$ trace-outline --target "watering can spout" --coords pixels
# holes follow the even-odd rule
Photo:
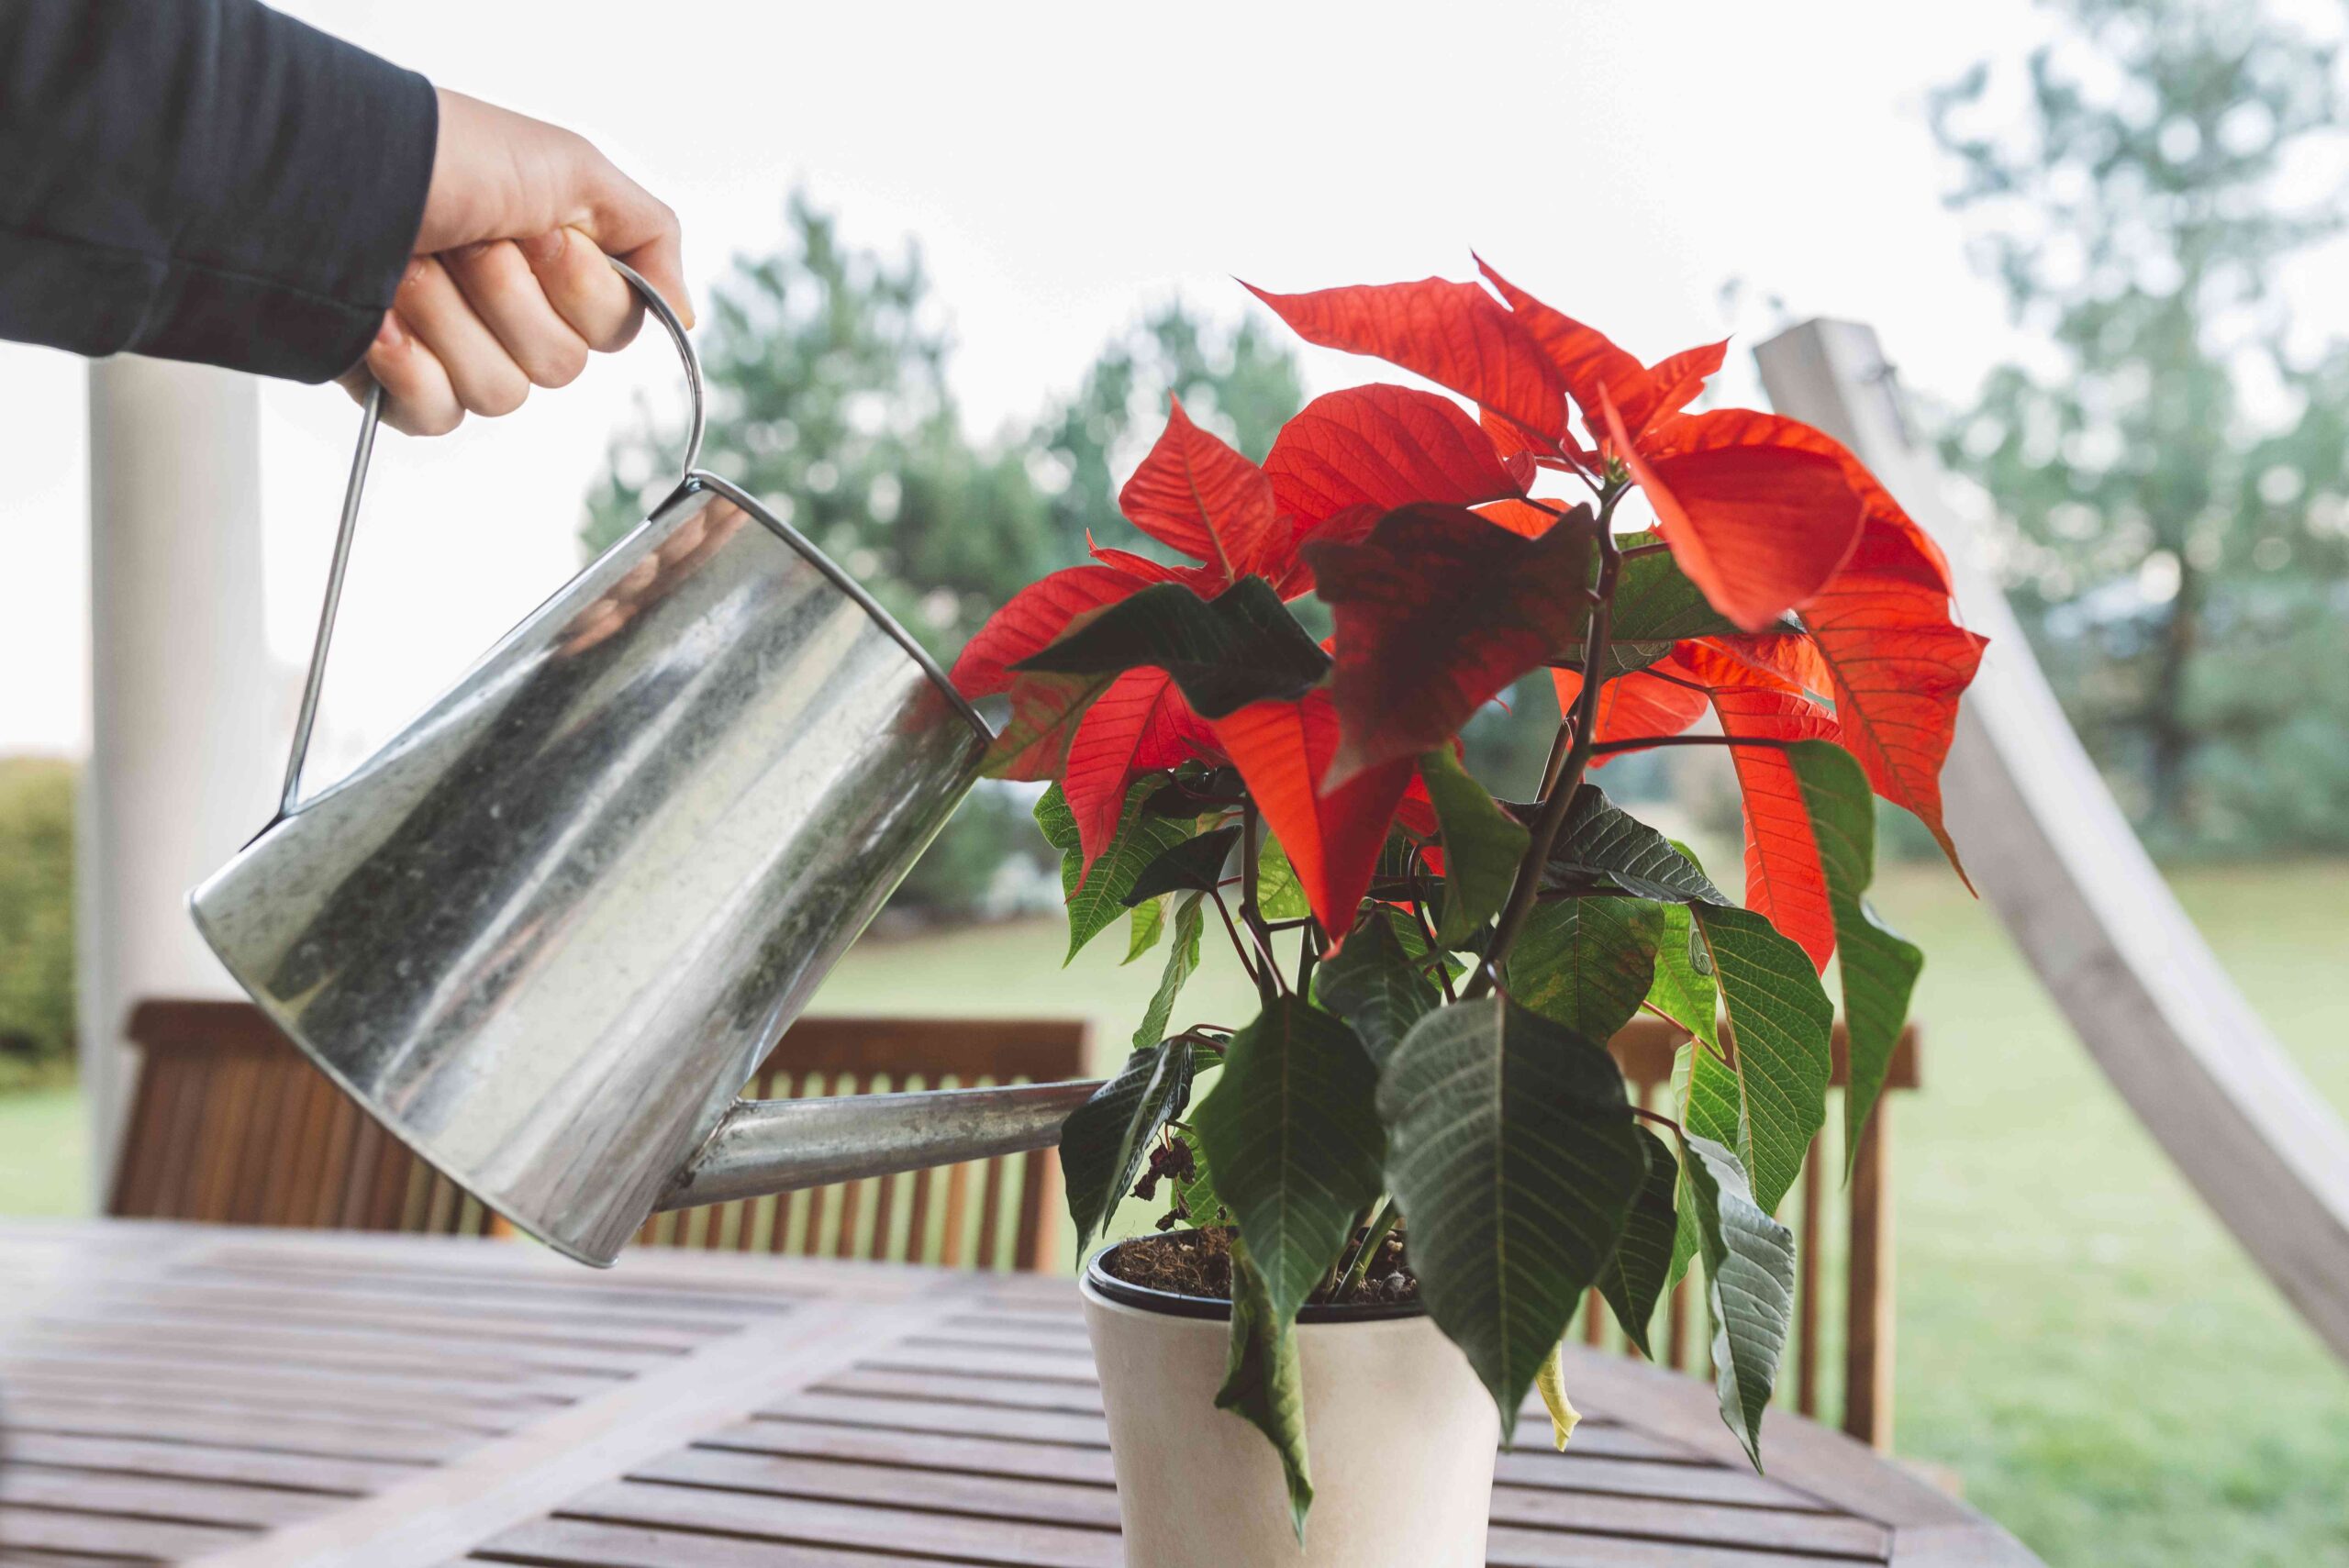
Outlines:
[[[1057,1146],[1063,1120],[1099,1087],[1098,1082],[1077,1081],[955,1090],[870,1095],[820,1099],[742,1101],[729,1110],[687,1168],[656,1205],[657,1211],[670,1211]]]

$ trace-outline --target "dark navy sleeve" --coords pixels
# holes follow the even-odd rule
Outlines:
[[[313,382],[340,373],[361,358],[392,300],[420,224],[437,141],[437,97],[426,79],[248,0],[0,0],[0,337],[94,355],[129,351]]]

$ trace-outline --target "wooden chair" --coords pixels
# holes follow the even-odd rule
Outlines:
[[[244,1002],[150,1000],[134,1009],[128,1032],[143,1057],[107,1208],[111,1215],[271,1226],[475,1235],[491,1234],[495,1217],[384,1130],[297,1051],[257,1007]]]
[[[1825,1254],[1835,1250],[1843,1262],[1842,1429],[1880,1451],[1890,1451],[1892,1425],[1894,1326],[1893,1240],[1888,1162],[1892,1095],[1920,1087],[1920,1031],[1914,1023],[1903,1029],[1887,1073],[1884,1092],[1861,1139],[1839,1222],[1827,1197],[1829,1183],[1842,1172],[1839,1101],[1830,1103],[1829,1131],[1815,1141],[1802,1170],[1798,1200],[1780,1215],[1796,1231],[1798,1245],[1794,1343],[1779,1382],[1779,1395],[1808,1418],[1820,1416],[1825,1349],[1822,1327]],[[1687,1034],[1662,1018],[1642,1014],[1609,1042],[1638,1105],[1660,1109],[1669,1102],[1674,1061]],[[1685,1278],[1664,1308],[1663,1359],[1675,1368],[1711,1376],[1710,1344],[1700,1281]],[[1604,1346],[1616,1333],[1595,1292],[1580,1317],[1586,1343]],[[1841,1090],[1848,1082],[1847,1039],[1841,1020],[1834,1025],[1831,1087]]]
[[[374,1122],[304,1057],[257,1007],[243,1002],[150,1000],[135,1008],[128,1033],[144,1057],[108,1208],[116,1216],[306,1228],[500,1236],[510,1228]],[[1056,1268],[1057,1162],[1048,1151],[978,1163],[655,1217],[640,1240],[658,1244],[941,1262],[949,1266],[1028,1270]],[[1084,1073],[1090,1029],[1083,1020],[920,1019],[804,1018],[793,1026],[747,1092],[774,1097],[1074,1078]]]
[[[986,1270],[1055,1272],[1066,1267],[1057,1242],[1058,1163],[1052,1151],[1041,1151],[654,1217],[640,1232],[640,1243],[934,1263]],[[765,1098],[801,1097],[1076,1078],[1086,1071],[1090,1027],[1082,1019],[969,1019],[804,1017],[785,1034],[746,1092]]]

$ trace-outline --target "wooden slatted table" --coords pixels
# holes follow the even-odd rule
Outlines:
[[[946,1562],[1015,1568],[1118,1568],[1121,1559],[1113,1480],[1090,1355],[1070,1282],[818,1261],[641,1251],[600,1274],[515,1243],[113,1221],[58,1227],[0,1223],[0,1566],[201,1561],[226,1568],[436,1568],[495,1563],[589,1568],[912,1568]],[[1849,1440],[1791,1417],[1771,1418],[1768,1479],[1751,1472],[1698,1382],[1609,1357],[1576,1352],[1568,1384],[1587,1418],[1566,1455],[1549,1452],[1538,1407],[1498,1467],[1488,1562],[1515,1568],[1774,1568],[1878,1562],[1918,1568],[2036,1562],[1999,1529]]]

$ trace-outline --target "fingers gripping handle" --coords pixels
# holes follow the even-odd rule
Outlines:
[[[278,817],[290,816],[300,805],[302,776],[312,736],[331,640],[375,439],[382,418],[384,393],[380,384],[371,386],[364,402],[361,428],[347,484],[320,615],[306,673],[281,794]],[[670,304],[636,271],[619,260],[607,259],[640,296],[647,310],[660,322],[677,350],[685,367],[690,397],[690,416],[681,473],[688,477],[696,470],[706,428],[706,393],[702,367],[682,322]]]

